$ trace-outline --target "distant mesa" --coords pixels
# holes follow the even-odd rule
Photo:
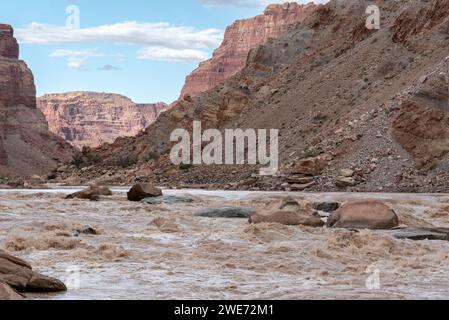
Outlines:
[[[118,137],[128,137],[137,135],[155,121],[159,115],[167,109],[168,105],[164,103],[142,104],[137,104],[130,99],[121,95],[110,93],[84,92],[68,92],[70,93],[50,94],[38,98],[37,103],[38,108],[42,111],[48,122],[51,131],[63,138],[77,148],[88,147],[97,147],[104,143],[113,143]]]

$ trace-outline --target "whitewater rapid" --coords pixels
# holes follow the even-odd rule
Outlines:
[[[251,207],[260,210],[281,199],[286,193],[188,190],[164,190],[165,195],[189,196],[194,202],[153,205],[127,202],[124,188],[113,188],[114,195],[95,202],[80,200],[64,200],[65,196],[82,188],[57,188],[38,190],[0,190],[0,248],[29,261],[36,270],[65,281],[71,287],[67,293],[54,295],[30,295],[30,299],[336,299],[357,299],[384,298],[388,299],[449,298],[449,243],[442,241],[424,241],[398,240],[378,231],[358,231],[319,229],[271,224],[249,225],[247,219],[216,219],[196,217],[195,213],[204,208],[232,206]],[[357,198],[373,198],[385,201],[395,209],[404,225],[449,227],[449,195],[317,193],[290,193],[297,199],[305,202],[340,201]],[[74,236],[73,230],[89,225],[98,231],[97,235]]]

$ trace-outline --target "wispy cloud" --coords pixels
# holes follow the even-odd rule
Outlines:
[[[86,69],[85,64],[86,60],[91,57],[99,57],[103,56],[102,54],[97,52],[97,49],[73,50],[62,49],[58,49],[50,52],[50,57],[57,58],[65,58],[67,61],[67,66],[71,68],[80,69]]]
[[[176,50],[168,48],[160,47],[148,47],[138,51],[138,58],[143,59],[153,60],[160,61],[183,62],[197,62],[205,60],[208,58],[208,53],[199,50],[189,49]]]
[[[16,31],[16,36],[21,43],[33,44],[92,43],[98,44],[103,43],[124,44],[131,44],[143,46],[138,52],[138,56],[145,59],[153,57],[158,60],[179,61],[187,61],[188,57],[192,57],[190,61],[196,61],[200,58],[207,58],[207,53],[203,49],[216,48],[220,43],[223,36],[222,30],[212,28],[200,30],[192,27],[182,26],[175,26],[169,23],[141,23],[134,21],[128,21],[119,23],[86,28],[75,29],[63,26],[59,26],[36,23],[32,23],[24,28],[18,28]],[[169,56],[165,58],[161,56],[164,52]],[[76,62],[72,62],[72,66],[75,67]]]
[[[141,23],[134,21],[128,21],[119,23],[86,28],[77,29],[60,26],[33,23],[23,28],[16,29],[16,36],[20,42],[30,44],[72,43],[95,42],[104,42],[127,43],[150,46],[162,46],[177,49],[192,48],[190,47],[203,48],[214,47],[221,41],[222,35],[222,31],[217,29],[209,29],[199,30],[191,27],[179,26],[174,26],[169,23]]]
[[[114,66],[110,64],[107,64],[99,68],[98,69],[98,70],[103,71],[115,71],[122,70],[118,67]]]

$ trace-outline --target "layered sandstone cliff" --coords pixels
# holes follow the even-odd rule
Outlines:
[[[191,95],[195,95],[213,88],[220,83],[234,75],[244,67],[246,62],[249,51],[264,43],[271,38],[276,37],[283,33],[292,25],[302,21],[307,17],[315,10],[316,6],[312,3],[305,5],[301,5],[295,2],[281,4],[275,4],[268,6],[263,14],[250,19],[237,21],[226,29],[223,42],[219,48],[214,52],[213,57],[209,60],[201,63],[199,67],[188,76],[182,90],[181,97],[183,97],[187,94]]]
[[[17,42],[13,35],[13,28],[8,25],[0,24],[0,147],[0,176],[26,176],[36,174],[43,174],[51,170],[60,162],[69,160],[73,149],[61,139],[50,133],[44,116],[36,107],[36,93],[33,75],[25,63],[18,59],[19,51]]]
[[[81,148],[85,146],[90,147],[95,147],[105,143],[112,143],[119,137],[135,136],[155,121],[160,114],[167,109],[167,105],[163,103],[147,104],[136,104],[128,98],[117,94],[88,92],[72,92],[61,94],[49,94],[38,98],[38,107],[44,114],[48,122],[50,130],[66,140],[76,147]]]
[[[251,52],[243,70],[213,89],[188,99],[181,99],[142,134],[134,138],[122,139],[94,151],[104,159],[103,165],[88,172],[89,177],[107,181],[114,175],[118,181],[131,181],[138,175],[140,180],[148,179],[167,185],[212,184],[212,188],[286,189],[324,191],[449,192],[449,50],[449,0],[379,1],[383,26],[379,31],[365,28],[366,8],[373,3],[368,0],[331,0],[328,4],[321,6],[307,19],[276,39],[268,41]],[[201,120],[203,129],[253,128],[279,129],[279,152],[282,175],[270,179],[252,177],[259,170],[250,166],[198,166],[178,168],[169,161],[170,134],[174,128],[191,129],[193,120]],[[320,155],[328,159],[328,165],[315,177],[289,177],[288,169],[305,159]],[[104,166],[130,156],[141,161],[135,166],[122,171],[114,167],[104,174]]]

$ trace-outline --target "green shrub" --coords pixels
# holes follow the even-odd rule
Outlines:
[[[85,166],[86,166],[86,164],[84,158],[80,152],[76,152],[73,156],[72,158],[71,165],[73,165],[77,167],[77,168],[81,168]]]
[[[126,156],[122,156],[118,158],[116,162],[116,166],[123,167],[121,168],[126,168],[134,165],[138,163],[138,157],[135,155],[130,155]]]
[[[103,161],[98,153],[89,153],[87,156],[87,157],[89,164],[89,165],[101,163]]]

